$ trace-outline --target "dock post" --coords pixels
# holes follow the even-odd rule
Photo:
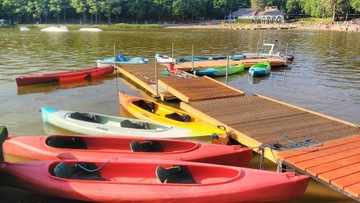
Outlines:
[[[229,62],[229,55],[227,55],[227,59],[226,70],[226,75],[225,84],[228,85],[228,76]]]
[[[152,95],[153,98],[159,98],[158,82],[158,75],[157,60],[155,56],[155,74],[156,88],[156,95]]]
[[[281,160],[279,160],[277,167],[277,172],[281,172],[282,173],[286,171],[286,165],[282,163],[284,162]]]

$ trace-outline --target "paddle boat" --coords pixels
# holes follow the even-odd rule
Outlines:
[[[69,32],[68,28],[66,26],[54,27],[56,26],[52,26],[50,27],[41,29],[41,31],[46,32]]]
[[[22,86],[38,84],[46,83],[59,82],[70,82],[74,81],[87,79],[100,77],[114,72],[114,66],[110,65],[106,66],[100,67],[95,67],[77,70],[63,71],[59,72],[47,73],[43,73],[25,76],[21,76],[15,78],[17,86]]]
[[[45,195],[90,202],[220,202],[249,202],[282,201],[298,198],[304,193],[308,185],[309,177],[304,175],[299,175],[292,172],[283,173],[231,166],[174,160],[118,158],[114,157],[105,161],[95,161],[91,158],[71,161],[48,160],[42,161],[20,162],[1,162],[0,173],[0,184],[34,192]]]
[[[136,57],[130,58],[126,57],[122,54],[117,55],[119,56],[113,57],[107,57],[100,59],[96,61],[98,66],[105,66],[112,65],[115,63],[116,65],[127,64],[145,64],[149,62],[149,60],[145,58],[140,57]]]
[[[271,66],[269,61],[264,61],[266,62],[262,62],[252,65],[248,70],[251,77],[264,76],[269,74],[271,70]]]
[[[173,63],[177,61],[173,58],[166,55],[160,54],[155,54],[155,59],[156,57],[157,62],[162,63]]]
[[[20,31],[29,31],[30,29],[29,28],[25,26],[21,26],[20,29]]]
[[[2,144],[4,155],[20,157],[30,160],[79,160],[92,158],[90,160],[107,160],[115,157],[123,159],[131,158],[140,159],[154,159],[177,160],[200,162],[236,166],[244,166],[248,163],[252,156],[252,149],[244,147],[240,145],[233,145],[213,144],[201,142],[195,142],[187,140],[166,139],[156,138],[141,138],[137,137],[92,135],[61,135],[39,136],[8,136],[6,127],[0,125],[0,130],[4,131],[0,138],[4,143]]]
[[[180,128],[185,128],[191,130],[193,136],[197,135],[199,139],[207,139],[210,137],[207,135],[218,134],[226,134],[226,129],[221,126],[216,126],[208,123],[202,120],[198,117],[188,112],[183,111],[179,109],[151,100],[130,95],[120,91],[118,92],[119,102],[130,114],[139,119],[149,121],[153,121]]]
[[[256,58],[260,57],[269,58],[278,58],[291,61],[294,60],[294,56],[290,54],[286,54],[274,51],[275,44],[273,43],[265,43],[264,42],[263,47],[264,50],[268,48],[265,47],[269,47],[269,49],[265,52],[247,53],[243,53],[243,55],[247,58]]]
[[[245,67],[245,64],[238,64],[240,65],[228,66],[230,67],[224,66],[218,66],[213,68],[209,68],[197,70],[194,70],[192,73],[195,75],[200,76],[204,76],[204,75],[212,77],[226,76],[226,74],[231,75],[236,73],[243,72]],[[229,68],[228,69],[228,70],[225,69]]]
[[[48,123],[63,129],[77,133],[93,135],[105,135],[126,136],[143,137],[147,138],[151,137],[160,138],[188,139],[197,138],[199,134],[188,128],[180,128],[157,122],[140,120],[131,118],[107,115],[90,112],[83,112],[64,110],[60,110],[55,108],[43,107],[40,110],[43,122]],[[200,136],[206,136],[211,140],[211,134],[204,134]]]

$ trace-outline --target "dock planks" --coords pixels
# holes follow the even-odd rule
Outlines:
[[[304,148],[298,151],[285,152],[279,152],[278,157],[282,160],[284,164],[296,168],[304,173],[309,175],[329,186],[349,196],[358,201],[360,201],[360,159],[360,152],[358,148],[360,145],[360,134],[326,142],[315,151],[308,151],[310,148]]]
[[[245,95],[242,91],[233,88],[207,77],[182,78],[175,76],[158,75],[158,83],[167,93],[177,97],[181,100],[180,106],[183,110],[193,112],[203,119],[213,124],[225,126],[227,130],[233,132],[233,138],[245,145],[253,148],[255,152],[264,153],[264,156],[275,163],[288,166],[312,177],[316,180],[360,202],[360,153],[358,149],[360,145],[360,127],[354,124],[288,104],[259,95]],[[149,91],[154,93],[153,87],[148,83],[155,80],[154,64],[143,66],[134,65],[119,68],[121,73]],[[300,145],[306,140],[314,141],[311,146]],[[276,143],[281,144],[283,148],[274,147]],[[160,66],[159,70],[167,66]],[[295,148],[293,144],[300,144]],[[264,147],[264,151],[260,150]]]

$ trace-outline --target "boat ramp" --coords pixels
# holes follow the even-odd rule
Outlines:
[[[174,97],[180,100],[180,108],[186,111],[193,112],[203,119],[216,125],[225,126],[232,138],[251,148],[256,152],[278,165],[278,171],[293,169],[301,173],[308,175],[314,179],[350,197],[356,201],[360,201],[360,149],[360,127],[354,124],[289,104],[260,95],[246,95],[241,91],[208,77],[179,77],[179,75],[165,75],[160,73],[168,66],[151,64],[142,65],[125,65],[117,68],[118,73],[140,86],[154,95],[158,95],[163,100]]]

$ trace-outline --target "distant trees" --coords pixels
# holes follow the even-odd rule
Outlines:
[[[331,17],[335,20],[339,18],[346,19],[349,13],[360,12],[360,0],[0,0],[0,18],[12,19],[22,23],[67,23],[67,21],[88,23],[90,22],[97,23],[128,22],[144,22],[155,23],[161,21],[195,21],[207,19],[224,19],[224,16],[240,8],[251,8],[258,11],[262,10],[267,6],[276,6],[285,13],[290,14],[305,14],[314,17]]]

